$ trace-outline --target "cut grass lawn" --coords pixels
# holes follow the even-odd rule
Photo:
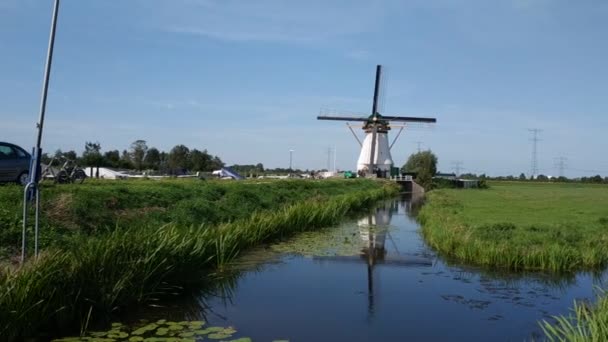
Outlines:
[[[448,189],[433,191],[428,195],[428,200],[420,214],[423,234],[427,242],[444,256],[469,263],[487,266],[514,269],[540,269],[554,271],[571,271],[583,269],[594,269],[607,265],[608,259],[608,186],[583,184],[494,182],[488,190],[464,190]]]

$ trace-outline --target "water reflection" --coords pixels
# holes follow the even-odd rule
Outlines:
[[[400,254],[399,250],[391,235],[391,223],[392,215],[398,212],[398,208],[399,204],[404,204],[411,208],[412,201],[392,201],[383,203],[374,209],[366,216],[359,219],[357,223],[361,245],[360,256],[315,256],[314,260],[321,262],[350,263],[361,263],[366,265],[367,271],[367,284],[368,312],[369,318],[373,317],[375,303],[373,298],[377,295],[374,289],[375,278],[374,273],[374,268],[378,265],[389,265],[403,267],[428,267],[432,266],[432,260],[429,258],[422,258],[410,255],[404,255]],[[391,241],[393,248],[393,253],[388,253],[385,247],[387,237]]]

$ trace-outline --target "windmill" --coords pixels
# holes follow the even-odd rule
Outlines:
[[[389,174],[394,163],[393,162],[390,151],[396,140],[403,129],[402,127],[394,141],[389,145],[388,138],[388,132],[391,128],[391,122],[435,123],[436,119],[432,118],[393,116],[385,116],[380,114],[377,107],[380,90],[380,85],[382,69],[382,65],[377,65],[372,110],[370,117],[353,117],[331,116],[320,115],[316,118],[320,120],[349,121],[363,122],[362,128],[366,135],[362,143],[356,135],[350,126],[349,127],[357,139],[361,147],[361,150],[357,164],[357,172],[369,175],[378,172],[383,175]]]

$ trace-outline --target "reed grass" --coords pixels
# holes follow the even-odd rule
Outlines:
[[[588,305],[583,303],[574,303],[573,315],[554,317],[555,322],[550,322],[544,321],[540,324],[546,336],[549,341],[572,342],[602,342],[608,340],[608,299],[604,292],[602,297],[593,308]]]
[[[111,232],[117,226],[158,226],[169,223],[184,225],[215,225],[225,222],[248,218],[253,212],[276,209],[311,198],[326,198],[341,194],[376,189],[378,184],[370,180],[282,180],[278,181],[252,180],[233,182],[207,180],[176,179],[172,180],[136,180],[114,181],[90,180],[80,185],[65,185],[43,184],[41,203],[41,244],[43,248],[54,246],[59,247],[77,235],[99,235]],[[17,253],[16,246],[20,246],[22,218],[22,187],[14,185],[0,186],[0,260],[9,258]]]
[[[285,237],[300,232],[338,223],[347,214],[370,206],[380,199],[396,195],[397,191],[394,186],[379,182],[373,184],[374,190],[357,190],[331,197],[321,197],[297,202],[272,211],[255,211],[249,217],[214,225],[187,225],[177,222],[166,224],[159,227],[139,225],[127,228],[118,227],[106,234],[79,237],[66,241],[62,247],[49,250],[20,269],[7,269],[0,273],[0,335],[10,340],[31,336],[45,336],[77,329],[92,320],[99,320],[113,313],[126,310],[130,306],[150,302],[162,296],[186,287],[199,285],[210,280],[208,276],[213,270],[232,261],[244,250],[262,243]]]

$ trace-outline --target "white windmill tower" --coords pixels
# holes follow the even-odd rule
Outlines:
[[[382,175],[389,175],[394,164],[391,154],[391,149],[401,132],[401,130],[393,142],[389,146],[388,136],[388,132],[391,128],[390,121],[403,122],[432,123],[436,122],[436,118],[409,117],[393,116],[384,116],[378,113],[377,107],[379,95],[382,66],[377,64],[372,111],[372,114],[368,117],[317,116],[317,120],[356,121],[363,122],[362,127],[366,135],[362,143],[355,135],[361,147],[361,151],[357,163],[357,172],[368,175],[376,173]]]

